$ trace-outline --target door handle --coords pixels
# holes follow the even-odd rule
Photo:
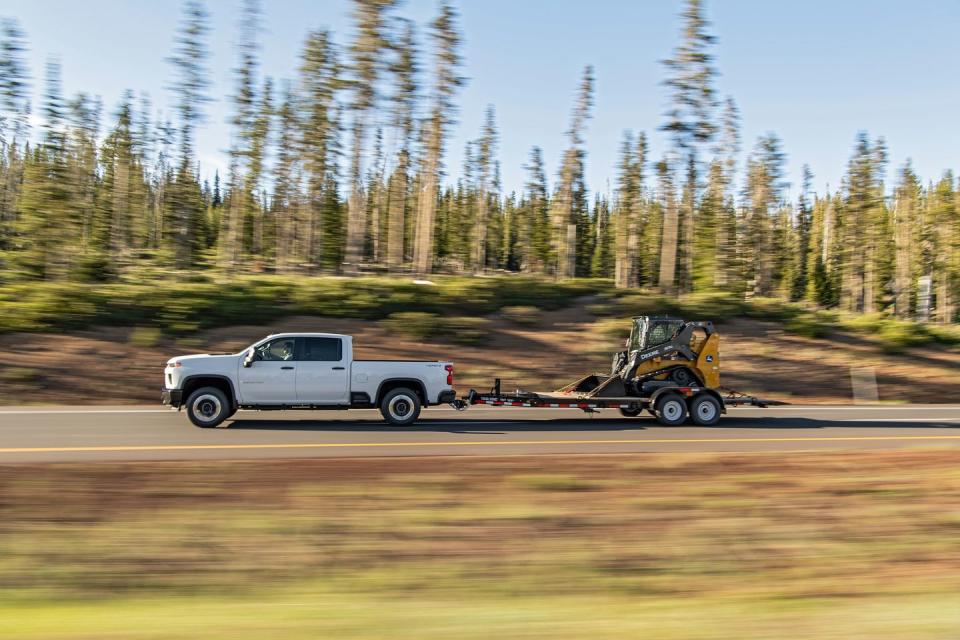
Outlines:
[[[331,368],[333,369],[331,370],[344,370],[345,368],[346,367],[339,366],[335,366]]]
[[[282,366],[281,369],[284,370],[292,370],[296,367],[290,366]]]

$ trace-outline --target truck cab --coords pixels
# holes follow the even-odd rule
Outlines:
[[[186,409],[191,422],[200,427],[216,427],[240,409],[266,410],[379,408],[384,418],[393,425],[411,424],[418,418],[421,407],[454,402],[452,362],[355,360],[353,356],[353,339],[350,335],[319,333],[282,333],[268,336],[235,354],[213,355],[193,355],[171,358],[166,364],[161,398],[164,404]]]

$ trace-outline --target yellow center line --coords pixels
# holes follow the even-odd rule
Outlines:
[[[592,440],[508,440],[486,441],[446,441],[385,442],[351,443],[289,443],[233,444],[159,445],[136,445],[0,448],[0,453],[14,454],[19,453],[109,452],[147,451],[219,450],[277,449],[369,448],[380,447],[470,447],[524,445],[578,445],[728,443],[818,442],[839,441],[898,441],[921,440],[960,440],[960,435],[904,435],[900,436],[847,436],[712,438],[632,439]]]

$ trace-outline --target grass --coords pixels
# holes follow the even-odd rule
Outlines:
[[[960,483],[954,450],[916,452],[759,455],[646,455],[641,457],[329,460],[272,462],[160,463],[0,467],[0,549],[0,638],[283,638],[683,638],[953,638],[960,623],[956,597],[960,584]]]
[[[199,329],[236,325],[240,319],[245,324],[263,323],[296,314],[348,318],[381,319],[402,311],[471,317],[492,313],[502,308],[534,303],[540,309],[556,309],[569,305],[576,297],[611,287],[606,281],[576,280],[561,283],[528,277],[477,278],[438,276],[429,284],[417,284],[411,279],[379,277],[346,278],[330,277],[240,276],[220,281],[203,274],[174,274],[151,280],[138,279],[108,284],[92,284],[47,282],[9,283],[0,287],[0,332],[69,330],[95,325],[154,327],[172,335],[192,333]]]
[[[670,297],[643,290],[615,290],[610,281],[581,279],[562,282],[525,276],[469,277],[437,276],[424,285],[407,278],[365,277],[358,278],[251,275],[220,279],[202,272],[160,273],[107,284],[87,284],[72,282],[9,282],[0,286],[0,332],[65,331],[97,325],[132,326],[131,344],[153,347],[163,334],[185,337],[207,328],[266,323],[295,314],[338,318],[393,319],[396,328],[413,337],[453,336],[462,344],[480,344],[486,332],[481,316],[496,312],[515,325],[535,326],[542,320],[542,312],[571,306],[576,299],[589,294],[597,300],[588,304],[585,311],[600,318],[622,319],[634,315],[674,315],[690,319],[708,319],[718,322],[745,317],[783,324],[785,331],[809,337],[823,337],[832,332],[847,332],[871,337],[892,353],[927,344],[960,345],[960,327],[923,324],[898,320],[879,314],[854,315],[814,309],[776,299],[754,298],[747,300],[731,292],[707,292]]]

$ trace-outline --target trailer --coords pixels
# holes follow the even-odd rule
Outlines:
[[[470,391],[465,397],[454,402],[454,406],[461,411],[473,405],[569,409],[579,409],[589,413],[602,409],[617,409],[624,417],[637,417],[644,411],[651,413],[662,425],[677,426],[690,420],[697,425],[708,426],[716,424],[729,407],[744,406],[764,407],[787,404],[779,401],[766,400],[720,386],[719,336],[710,321],[689,322],[671,317],[636,316],[624,350],[614,355],[610,374],[590,373],[552,392],[517,391],[504,394],[499,377],[488,392]]]
[[[567,386],[574,389],[549,392],[536,392],[517,390],[511,393],[503,391],[501,379],[497,378],[492,388],[486,392],[479,392],[473,389],[463,398],[456,401],[454,405],[459,411],[475,405],[551,409],[578,409],[588,413],[594,413],[602,409],[616,409],[625,417],[639,417],[645,410],[656,418],[662,424],[668,426],[682,425],[689,420],[698,425],[709,426],[716,424],[729,407],[750,406],[762,408],[787,404],[779,401],[766,400],[728,389],[721,392],[700,386],[665,385],[644,396],[603,396],[591,391],[577,391],[576,387],[598,375],[592,374]]]

